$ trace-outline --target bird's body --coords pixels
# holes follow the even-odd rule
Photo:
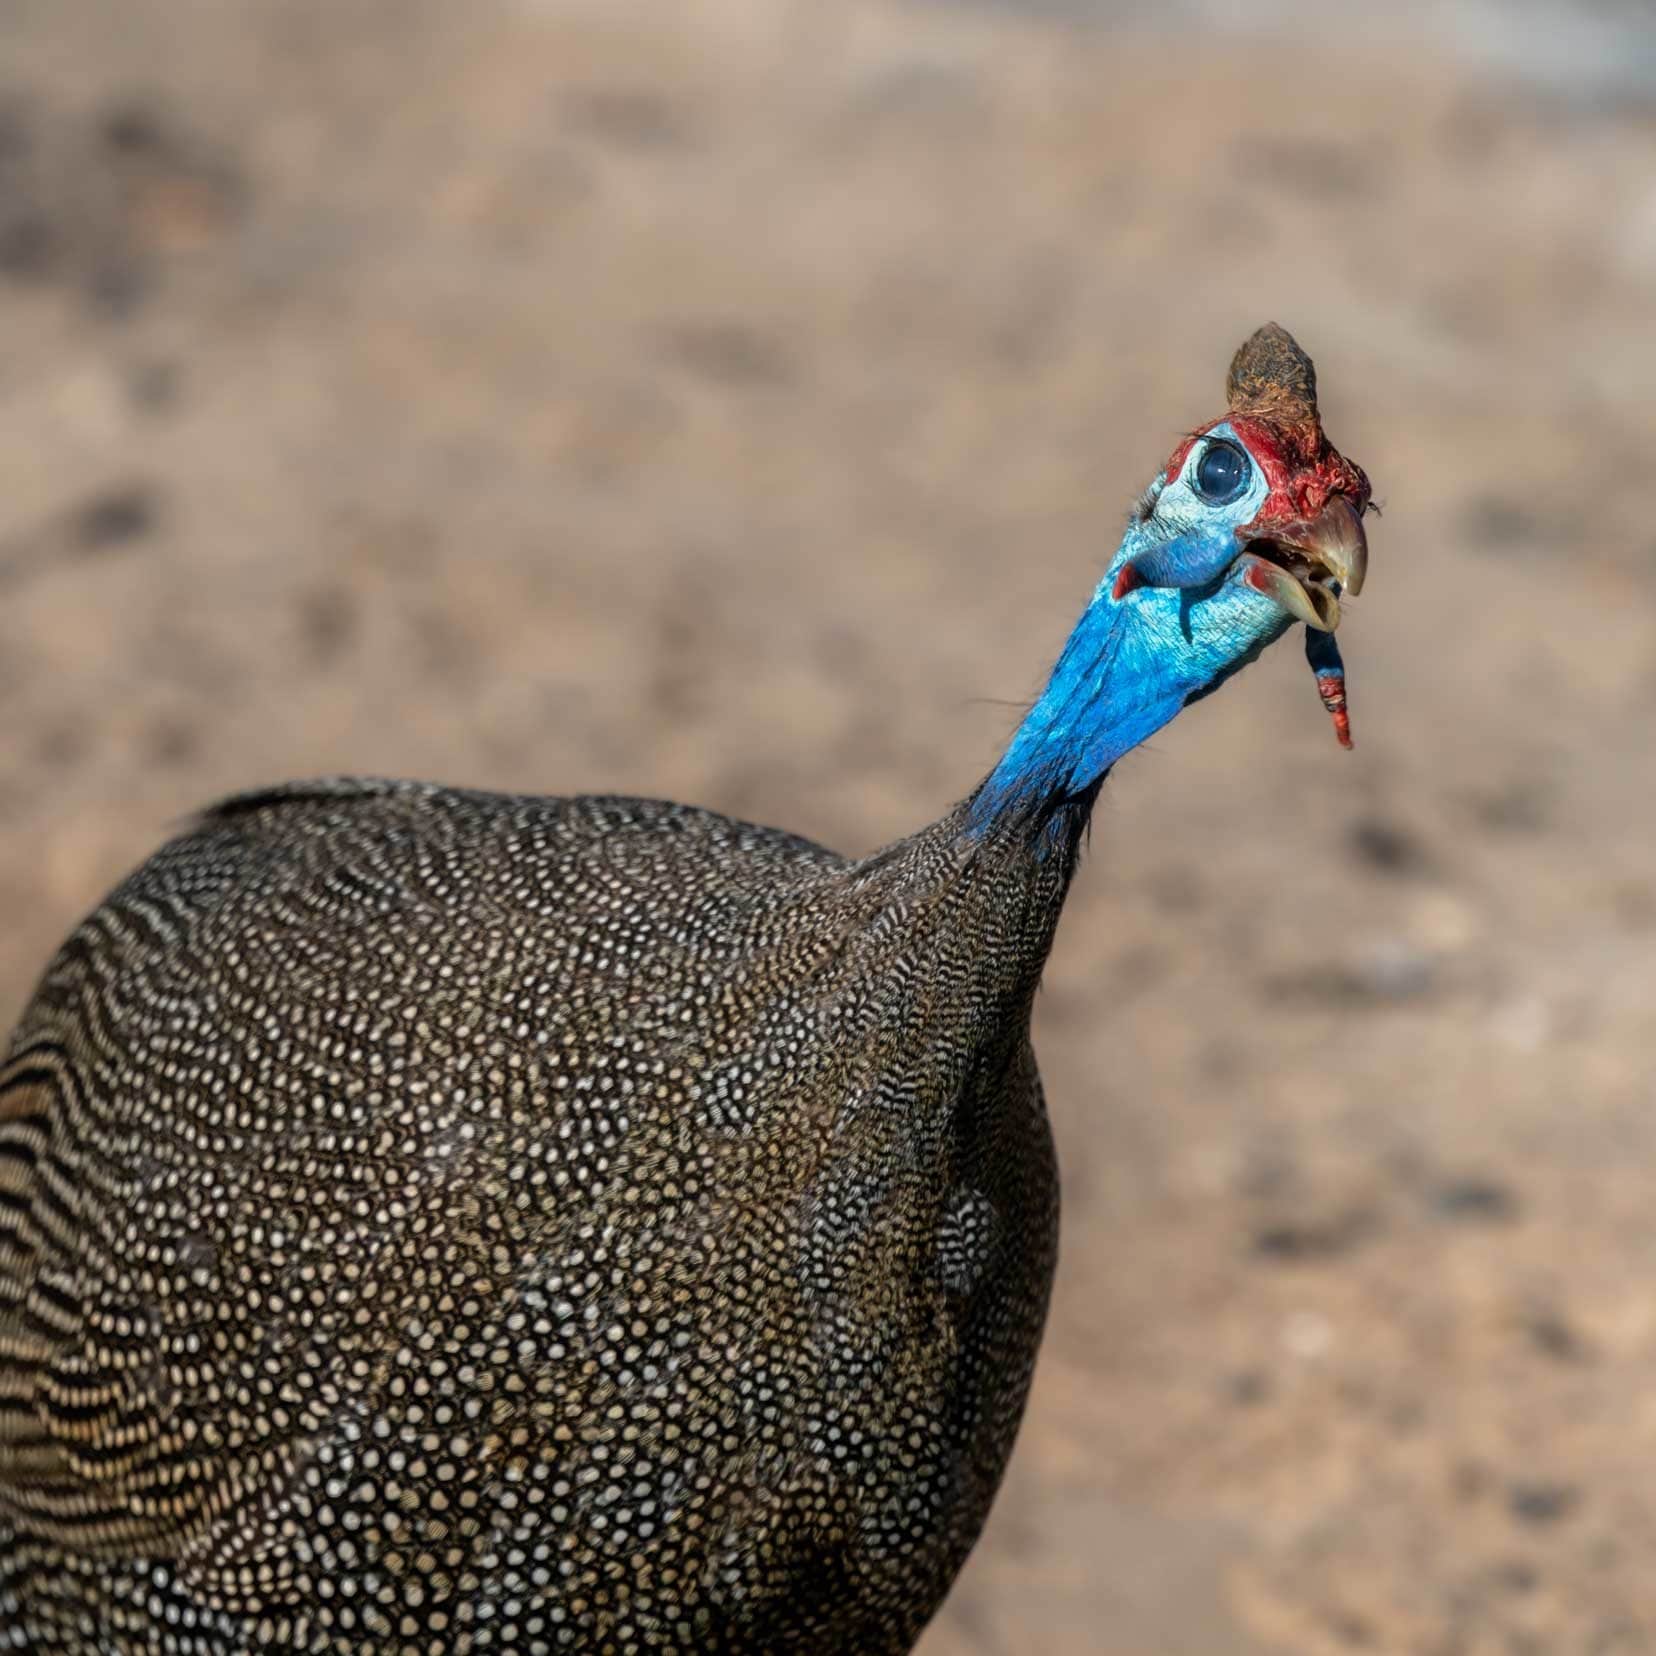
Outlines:
[[[1054,1160],[1028,1036],[1028,1009],[1069,875],[1067,858],[1032,859],[1018,842],[965,840],[949,820],[862,863],[706,812],[637,801],[522,799],[395,784],[346,783],[231,802],[140,870],[67,942],[18,1032],[0,1087],[0,1193],[27,1167],[45,1195],[26,1224],[0,1204],[0,1428],[33,1477],[1,1492],[0,1612],[31,1562],[76,1565],[24,1600],[30,1650],[474,1649],[907,1650],[976,1538],[1016,1431],[1047,1301],[1057,1229]]]
[[[1321,438],[1310,379],[1263,329],[1233,364],[1232,414],[1182,446],[1145,499],[1048,686],[993,775],[941,821],[861,861],[696,808],[631,800],[515,797],[352,780],[247,794],[213,810],[130,877],[63,945],[23,1016],[0,1077],[0,1646],[48,1656],[726,1651],[904,1652],[941,1601],[985,1520],[1022,1416],[1052,1280],[1058,1227],[1055,1159],[1029,1037],[1030,1010],[1099,786],[1115,759],[1301,619],[1330,628],[1338,612],[1327,578],[1360,584],[1366,480]],[[1338,655],[1315,656],[1326,700]]]

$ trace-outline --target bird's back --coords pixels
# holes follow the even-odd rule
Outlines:
[[[0,1085],[0,1625],[31,1650],[408,1650],[907,1648],[976,1537],[1020,1416],[1050,1281],[1056,1202],[1049,1139],[1027,1038],[1028,1008],[1068,870],[966,847],[944,826],[855,864],[798,838],[685,807],[627,800],[510,798],[407,784],[342,782],[243,797],[216,809],[132,876],[64,945],[21,1022]]]

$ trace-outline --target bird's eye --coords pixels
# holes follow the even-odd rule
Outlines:
[[[1223,505],[1234,501],[1247,486],[1250,472],[1249,460],[1237,446],[1223,441],[1212,441],[1204,450],[1192,474],[1192,486],[1196,494],[1209,505]]]

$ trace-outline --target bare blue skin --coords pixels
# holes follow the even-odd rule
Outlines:
[[[1194,473],[1211,441],[1235,436],[1227,421],[1193,445],[1178,476],[1156,482],[1135,510],[1113,559],[1064,648],[1045,690],[1016,732],[1005,754],[972,802],[970,825],[980,830],[1001,817],[1038,817],[1068,801],[1087,797],[1118,759],[1163,727],[1188,703],[1210,692],[1285,632],[1293,620],[1274,600],[1243,583],[1236,561],[1243,545],[1236,532],[1256,517],[1268,493],[1265,477],[1250,460],[1248,485],[1228,505],[1209,505],[1195,492]],[[1119,574],[1130,561],[1148,581],[1118,599],[1112,596]]]

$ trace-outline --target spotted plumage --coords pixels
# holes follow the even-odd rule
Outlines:
[[[131,876],[70,937],[47,970],[0,1070],[0,1647],[54,1656],[711,1651],[905,1652],[942,1599],[986,1518],[1024,1407],[1056,1257],[1057,1181],[1028,1016],[1102,775],[1057,752],[1050,707],[1037,744],[1054,784],[985,788],[933,825],[861,861],[700,809],[623,799],[513,797],[359,779],[272,790],[220,804]],[[1225,650],[1252,650],[1283,613],[1232,608]],[[1101,592],[1111,625],[1136,628],[1161,591]]]
[[[701,811],[626,801],[512,799],[366,782],[232,801],[140,870],[68,941],[21,1025],[0,1090],[0,1190],[33,1198],[0,1206],[0,1433],[7,1455],[0,1519],[23,1535],[32,1649],[83,1650],[87,1613],[121,1649],[406,1648],[411,1650],[905,1648],[976,1534],[1012,1440],[1046,1301],[1056,1219],[1051,1155],[1025,1029],[1066,870],[931,831],[863,864]],[[1009,874],[1030,898],[1007,909]]]

